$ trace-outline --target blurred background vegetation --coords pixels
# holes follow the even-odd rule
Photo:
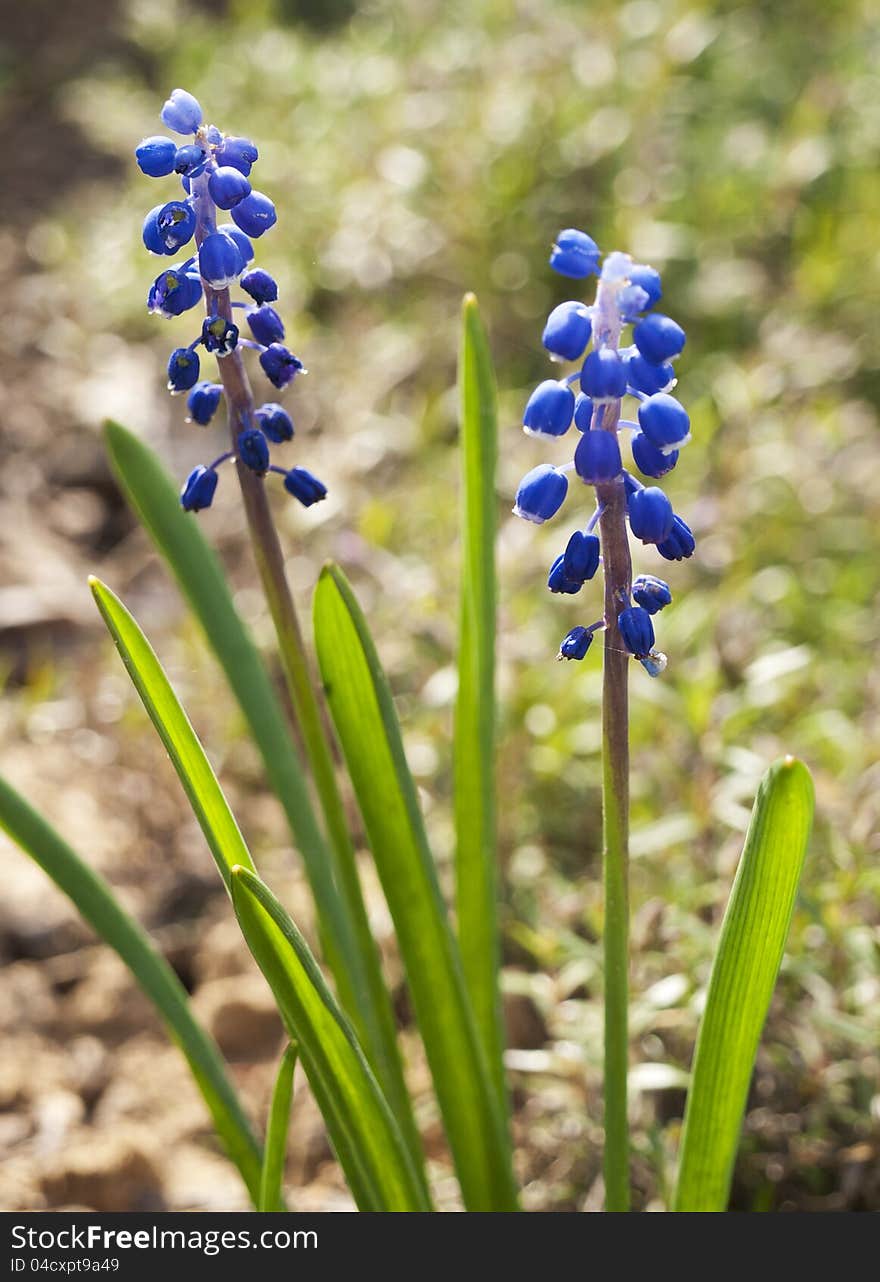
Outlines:
[[[211,0],[82,0],[73,7],[36,0],[3,13],[0,59],[7,175],[0,189],[0,268],[7,314],[0,338],[4,463],[0,473],[1,767],[122,890],[177,966],[218,1027],[245,990],[246,959],[218,961],[226,910],[174,779],[92,611],[83,575],[95,569],[123,594],[154,640],[230,789],[255,852],[308,916],[295,858],[237,718],[193,625],[114,489],[99,441],[108,414],[140,432],[178,475],[216,453],[223,428],[196,429],[163,390],[167,351],[190,338],[191,323],[150,318],[143,307],[154,267],[139,243],[142,214],[159,198],[131,157],[173,85],[188,87],[219,126],[259,142],[258,185],[278,203],[279,226],[259,244],[258,262],[278,276],[291,344],[312,372],[286,398],[298,425],[290,456],[327,480],[330,500],[307,513],[279,498],[278,513],[304,610],[321,561],[333,555],[352,573],[395,688],[436,851],[448,862],[451,841],[449,752],[455,627],[457,476],[454,375],[460,295],[476,291],[490,331],[500,387],[500,771],[506,974],[520,1169],[534,1210],[601,1206],[599,778],[600,661],[553,663],[560,636],[601,607],[546,592],[545,571],[577,519],[573,508],[539,531],[508,516],[517,479],[549,452],[518,429],[524,397],[548,369],[539,340],[544,314],[571,289],[546,268],[549,243],[570,224],[663,270],[665,306],[689,332],[678,372],[695,437],[665,487],[699,538],[696,558],[666,567],[676,600],[657,628],[670,668],[660,682],[633,672],[633,1084],[639,1205],[663,1209],[701,993],[756,783],[769,760],[788,750],[804,757],[817,776],[818,818],[792,934],[754,1083],[732,1204],[738,1210],[880,1209],[878,754],[878,392],[880,388],[880,26],[871,0],[735,4],[716,0],[634,0],[618,5],[558,0]],[[9,1147],[4,1205],[230,1205],[214,1165],[187,1181],[150,1147],[147,1128],[180,1154],[210,1148],[196,1103],[182,1121],[157,1073],[161,1041],[125,985],[24,857],[4,849],[0,942],[7,965],[1,1014],[19,1064],[0,1083],[0,1141]],[[270,638],[230,474],[203,524],[226,558],[243,609],[265,643]],[[329,1206],[335,1179],[314,1118],[291,1157],[291,1177]],[[127,1125],[133,1138],[89,1184],[97,1136],[116,1146]],[[252,1040],[236,1070],[266,1089]],[[650,551],[638,549],[637,569],[658,571]],[[376,928],[388,944],[389,926],[376,898]]]

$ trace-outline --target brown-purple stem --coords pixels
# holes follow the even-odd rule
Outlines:
[[[605,616],[602,724],[603,756],[603,870],[605,905],[604,946],[605,973],[604,1114],[606,1211],[620,1212],[629,1210],[629,1143],[627,1109],[628,1043],[628,830],[629,796],[628,682],[630,658],[619,633],[618,616],[630,603],[632,568],[626,521],[626,498],[623,477],[596,485],[605,583]],[[593,317],[594,345],[618,349],[621,327],[614,283],[600,280]],[[592,426],[616,434],[621,410],[619,399],[596,406]]]

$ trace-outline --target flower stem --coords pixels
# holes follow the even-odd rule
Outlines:
[[[623,517],[623,485],[617,482],[618,501],[608,507],[601,521],[605,562],[607,623],[604,650],[602,731],[603,753],[603,862],[605,905],[604,944],[605,978],[605,1044],[604,1048],[606,1209],[613,1212],[629,1210],[629,1148],[627,1110],[628,1041],[628,680],[629,662],[617,626],[620,585],[630,577],[629,554]]]
[[[604,941],[605,990],[604,1088],[605,1172],[606,1211],[629,1211],[629,1143],[627,1105],[628,1050],[628,832],[629,796],[628,689],[629,657],[618,630],[618,615],[630,602],[632,569],[626,522],[626,499],[622,476],[597,486],[605,584],[605,621],[602,724],[603,762],[603,871],[605,906]],[[594,316],[594,332],[597,344],[618,347],[621,324],[612,286],[600,280]],[[620,417],[620,401],[597,406],[592,427],[616,433]]]

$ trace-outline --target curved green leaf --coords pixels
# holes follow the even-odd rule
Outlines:
[[[804,764],[789,757],[773,764],[761,783],[723,924],[696,1046],[681,1147],[680,1166],[674,1209],[681,1212],[725,1212],[741,1127],[757,1049],[783,955],[812,822],[814,786]]]
[[[315,593],[314,616],[318,657],[330,709],[344,753],[396,931],[419,1024],[467,1209],[509,1211],[517,1207],[508,1142],[497,1093],[490,1075],[464,981],[461,960],[442,899],[419,808],[415,787],[407,766],[393,702],[362,612],[341,570],[332,565],[323,570]]]
[[[158,659],[133,616],[106,585],[92,576],[89,583],[100,612],[112,636],[131,679],[169,755],[228,889],[232,867],[242,865],[255,871],[251,857],[234,817],[205,753]]]
[[[332,756],[322,749],[322,729],[314,700],[308,700],[308,675],[301,672],[301,696],[312,715],[307,725],[320,794],[326,805],[332,844],[327,845],[317,823],[298,754],[281,708],[281,702],[252,639],[236,609],[219,560],[194,517],[182,510],[174,483],[153,451],[118,423],[105,424],[105,440],[112,467],[122,489],[193,610],[241,708],[262,757],[271,786],[283,806],[315,898],[321,943],[343,1005],[350,1012],[369,1058],[395,1112],[420,1170],[424,1169],[420,1141],[403,1075],[392,1006],[360,889],[354,854],[335,780]],[[289,662],[292,656],[288,645],[284,657]]]
[[[458,689],[455,717],[454,776],[456,842],[456,900],[457,932],[465,976],[478,1027],[504,1111],[507,1107],[503,1060],[503,1033],[498,976],[500,947],[498,939],[494,741],[495,737],[495,567],[497,423],[495,379],[488,344],[475,296],[468,294],[463,301],[459,376],[462,476],[462,561],[460,575]]]
[[[136,921],[121,908],[110,887],[12,787],[0,777],[0,826],[47,874],[68,897],[93,929],[120,957],[163,1020],[172,1039],[183,1052],[212,1117],[220,1139],[239,1170],[256,1206],[261,1176],[261,1151],[228,1077],[218,1047],[192,1016],[185,988]]]
[[[333,1146],[359,1208],[363,1211],[426,1211],[431,1209],[402,1134],[349,1024],[329,990],[301,934],[270,890],[249,869],[235,868],[232,879],[233,902],[245,940],[273,991],[291,1038],[295,1038],[310,1085],[324,1117]]]
[[[293,1091],[294,1072],[299,1052],[295,1043],[290,1043],[285,1049],[277,1075],[269,1110],[258,1206],[259,1212],[272,1212],[285,1209],[282,1196],[282,1191],[289,1122]]]

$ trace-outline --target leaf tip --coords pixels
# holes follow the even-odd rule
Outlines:
[[[229,875],[229,891],[237,916],[242,908],[242,901],[247,901],[249,888],[247,876],[248,870],[244,865],[237,863],[230,868]]]
[[[802,760],[792,754],[787,754],[775,762],[770,771],[772,775],[785,777],[791,782],[805,785],[812,792],[813,786],[811,771]]]
[[[116,420],[107,417],[102,423],[102,434],[105,446],[110,454],[112,459],[120,447],[135,439],[132,433]]]

